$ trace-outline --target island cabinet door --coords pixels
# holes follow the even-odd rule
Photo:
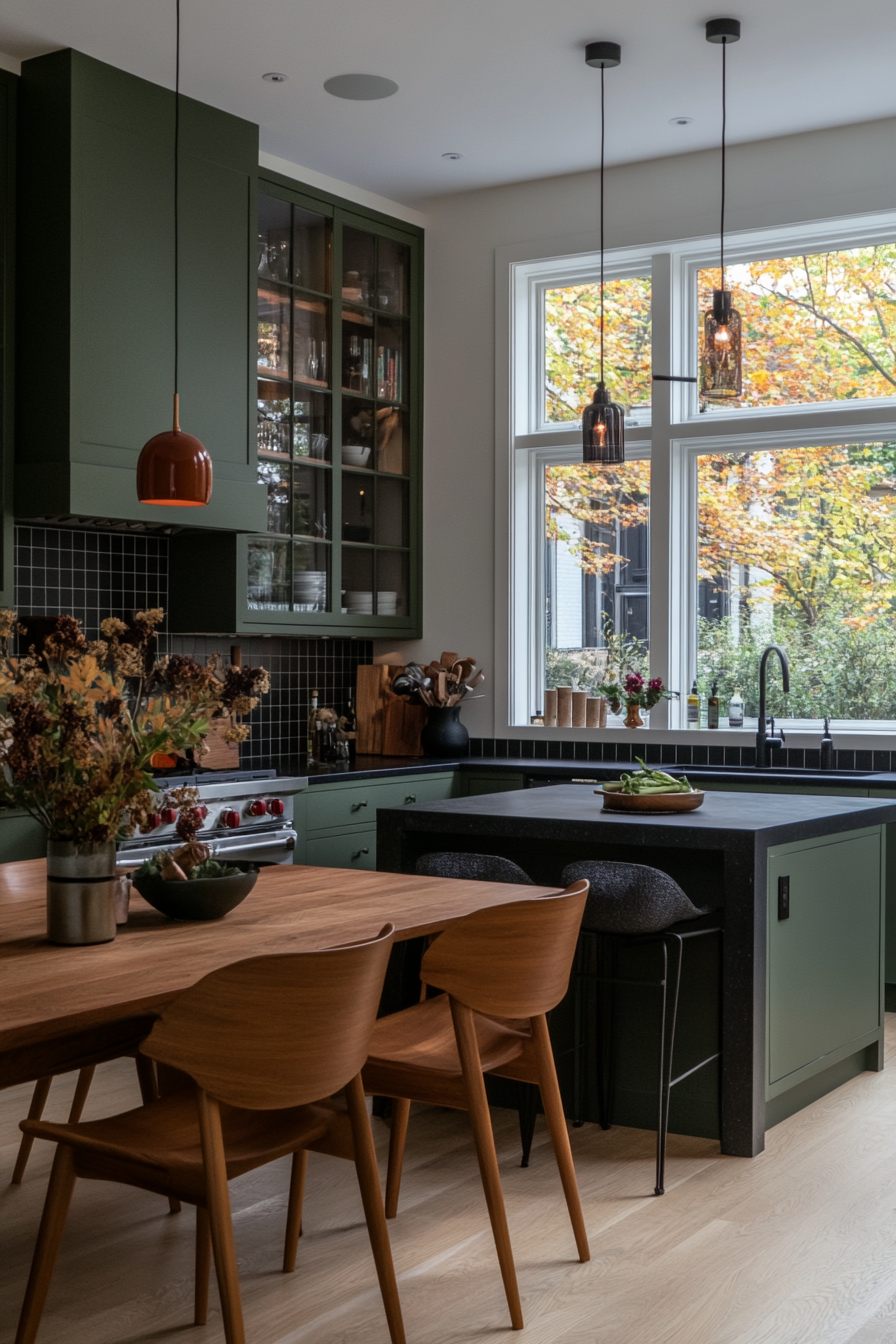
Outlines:
[[[771,1097],[869,1044],[882,1025],[882,831],[875,828],[822,842],[801,842],[768,851],[768,1084]]]

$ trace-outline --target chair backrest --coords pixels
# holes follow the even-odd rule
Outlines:
[[[551,1010],[564,997],[568,984],[580,925],[588,892],[588,883],[583,880],[561,892],[482,909],[465,916],[442,932],[422,958],[421,977],[425,983],[444,990],[475,1011],[498,1017],[532,1017]]]
[[[208,1094],[231,1105],[252,1109],[278,1109],[304,1104],[334,1094],[358,1073],[367,1055],[392,943],[393,926],[389,923],[374,940],[318,951],[251,958],[228,965],[207,975],[167,1007],[140,1048],[147,1056],[188,1073]]]
[[[417,861],[415,870],[418,875],[436,877],[486,881],[524,885],[534,885],[532,879],[517,865],[510,860],[500,856],[472,853],[436,852],[421,856]]]
[[[620,934],[647,934],[660,932],[676,922],[695,918],[705,912],[694,905],[676,881],[663,871],[649,866],[615,861],[584,861],[567,865],[561,879],[568,883],[578,880],[587,880],[590,884],[590,891],[582,923],[582,929],[588,932]]]

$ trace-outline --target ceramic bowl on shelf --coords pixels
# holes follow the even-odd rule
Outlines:
[[[361,468],[366,467],[371,454],[371,446],[349,445],[342,445],[342,461],[344,465]]]
[[[181,881],[170,881],[157,877],[132,877],[132,885],[148,904],[171,919],[184,922],[217,920],[224,917],[247,897],[256,883],[259,871],[258,865],[250,863],[234,863],[241,871],[236,875]]]

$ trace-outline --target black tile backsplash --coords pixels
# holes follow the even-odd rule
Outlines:
[[[88,637],[97,637],[101,619],[111,615],[126,618],[138,609],[168,606],[168,538],[161,536],[80,531],[20,524],[15,529],[15,604],[20,615],[72,614],[80,620]],[[216,653],[229,664],[233,645],[239,645],[244,665],[267,667],[271,677],[271,690],[250,717],[251,738],[240,747],[242,765],[248,768],[286,767],[303,749],[312,689],[318,689],[320,704],[342,711],[353,694],[357,665],[372,661],[372,642],[352,639],[245,636],[220,637],[169,635],[162,628],[159,635],[160,653],[187,653],[202,661]]]
[[[713,765],[731,768],[755,768],[755,747],[736,747],[715,745],[639,742],[634,737],[631,742],[541,740],[537,739],[513,740],[473,738],[470,744],[470,755],[474,757],[495,758],[569,760],[612,763],[631,763],[638,756],[648,764],[680,767]],[[836,768],[866,772],[896,770],[896,751],[838,750],[835,754]],[[818,749],[787,748],[773,751],[773,766],[794,769],[820,770],[820,753]]]

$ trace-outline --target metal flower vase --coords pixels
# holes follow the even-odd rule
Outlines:
[[[116,848],[114,841],[93,844],[49,839],[47,847],[47,934],[50,941],[57,944],[72,946],[95,944],[111,941],[116,937],[115,875]]]
[[[469,733],[459,719],[461,705],[454,706],[434,706],[429,709],[427,722],[421,733],[421,745],[426,756],[443,758],[469,755]]]

